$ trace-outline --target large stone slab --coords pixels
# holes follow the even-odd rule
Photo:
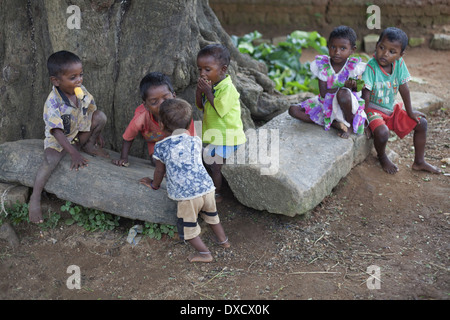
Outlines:
[[[363,161],[372,150],[373,140],[367,140],[363,134],[359,136],[352,134],[350,139],[343,139],[338,137],[334,128],[327,132],[317,125],[305,123],[291,117],[286,111],[258,129],[247,131],[248,140],[245,148],[239,149],[232,164],[228,163],[223,167],[222,171],[236,198],[243,204],[249,207],[274,213],[290,216],[301,215],[311,210],[330,194],[333,188],[339,183],[340,179],[346,176],[354,166]],[[443,107],[443,99],[432,94],[421,92],[411,92],[411,97],[414,109],[426,113]],[[402,101],[399,94],[396,101]]]
[[[89,165],[77,171],[70,171],[71,157],[66,155],[51,176],[45,187],[46,191],[56,195],[60,199],[67,200],[82,206],[97,209],[123,217],[149,222],[176,225],[176,203],[167,197],[165,180],[159,190],[152,190],[138,182],[140,178],[148,176],[153,177],[154,167],[150,166],[149,161],[130,156],[130,167],[118,167],[112,164],[110,159],[95,157],[83,154],[89,161]],[[34,178],[43,158],[43,140],[36,140],[22,140],[0,144],[0,181],[19,184],[30,187],[34,185]],[[112,157],[120,157],[117,153],[109,151]]]
[[[333,129],[326,131],[321,127],[314,124],[305,123],[293,118],[286,111],[252,133],[247,131],[248,140],[245,148],[238,149],[238,154],[232,164],[228,163],[223,166],[222,172],[235,196],[241,203],[249,207],[274,213],[292,216],[304,214],[317,206],[350,171],[355,165],[363,161],[370,152],[373,144],[372,140],[368,140],[364,135],[353,135],[348,139],[343,139],[337,136],[337,131]]]

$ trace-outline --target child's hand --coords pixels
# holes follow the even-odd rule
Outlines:
[[[408,114],[408,116],[414,120],[419,124],[420,123],[420,119],[421,117],[426,118],[426,115],[421,112],[413,110],[412,113],[413,114]]]
[[[154,190],[158,190],[160,187],[161,186],[157,186],[157,187],[153,185],[153,180],[148,177],[146,177],[141,179],[138,181],[142,184],[143,184],[148,187]]]
[[[151,188],[152,179],[149,178],[149,177],[145,177],[139,180],[140,184],[142,184],[150,188]]]
[[[199,78],[197,86],[197,89],[201,92],[205,94],[212,91],[212,85],[210,80],[202,79],[204,78]]]
[[[76,169],[74,170],[78,171],[78,168],[86,166],[88,166],[88,160],[83,157],[79,152],[76,152],[71,155],[72,159],[71,167],[70,168],[71,170]]]
[[[112,162],[114,164],[117,166],[121,166],[128,167],[129,164],[127,159],[119,159],[117,160],[113,159]]]
[[[347,79],[344,84],[344,86],[351,90],[357,89],[356,88],[356,81],[353,79]]]

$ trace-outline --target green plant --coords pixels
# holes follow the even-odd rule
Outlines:
[[[73,205],[70,201],[68,201],[61,207],[61,211],[66,211],[72,216],[64,222],[68,225],[71,225],[75,223],[79,226],[81,226],[86,229],[84,230],[91,231],[101,230],[100,231],[112,230],[120,224],[118,222],[121,217],[102,212],[99,210],[87,208],[82,207],[77,205]]]
[[[167,234],[170,238],[173,238],[176,230],[176,227],[174,226],[162,224],[153,223],[149,222],[144,222],[143,234],[155,239],[160,240],[163,234]]]
[[[309,61],[303,64],[299,61],[304,48],[313,48],[320,54],[328,54],[326,39],[315,31],[311,32],[299,31],[297,30],[288,35],[285,41],[281,42],[276,45],[264,42],[258,45],[254,45],[255,41],[263,36],[257,31],[245,35],[241,37],[233,36],[231,38],[234,44],[241,53],[247,53],[253,58],[266,64],[268,68],[268,75],[275,83],[275,88],[282,93],[288,95],[295,94],[302,91],[307,91],[319,94],[318,83],[318,79],[311,74]]]
[[[22,222],[28,222],[28,204],[22,204],[18,202],[15,203],[15,204],[8,208],[6,208],[7,216],[2,214],[2,217],[3,221],[7,221],[6,220],[10,221],[13,225],[17,225]]]
[[[23,222],[29,222],[29,207],[27,203],[21,203],[17,202],[12,206],[5,209],[8,215],[2,214],[0,216],[0,226],[3,222],[7,221],[11,222],[13,225],[17,225]],[[52,229],[56,227],[61,217],[58,213],[52,212],[49,209],[48,212],[44,214],[44,222],[37,225],[42,229]]]

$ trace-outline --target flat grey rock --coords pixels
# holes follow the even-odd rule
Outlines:
[[[234,195],[242,204],[255,209],[290,216],[301,215],[311,210],[321,202],[353,167],[364,160],[371,151],[373,146],[373,140],[367,140],[365,136],[352,134],[349,139],[343,139],[337,136],[337,131],[333,129],[326,131],[321,127],[314,124],[305,123],[293,118],[285,112],[258,129],[246,131],[248,139],[245,148],[239,149],[235,159],[232,164],[228,163],[223,167],[222,171]],[[425,113],[441,108],[444,100],[432,94],[421,92],[411,92],[413,108]],[[399,94],[396,101],[402,101]],[[274,151],[269,154],[268,150]]]
[[[342,178],[346,176],[355,165],[363,161],[370,152],[373,143],[363,135],[351,134],[350,139],[341,139],[334,128],[326,132],[321,126],[305,123],[293,118],[286,111],[252,133],[247,131],[248,140],[245,148],[239,149],[236,156],[246,161],[234,159],[232,164],[228,163],[223,166],[222,172],[235,196],[242,204],[256,209],[289,216],[301,215],[309,211],[319,204],[332,190]]]
[[[154,167],[150,166],[150,162],[145,160],[133,157],[129,157],[130,167],[118,167],[112,164],[110,159],[95,157],[83,154],[89,161],[89,165],[77,171],[70,171],[71,160],[69,155],[65,156],[53,173],[45,187],[46,191],[56,195],[60,199],[67,200],[82,206],[96,209],[126,218],[157,223],[176,225],[176,202],[171,200],[167,196],[165,180],[160,189],[155,191],[139,183],[139,179],[146,177],[153,177]],[[35,175],[43,159],[43,140],[30,139],[3,143],[0,147],[0,181],[18,184],[29,187],[33,187]],[[119,158],[118,154],[108,150],[112,158]]]

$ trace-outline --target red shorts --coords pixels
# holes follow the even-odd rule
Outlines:
[[[377,127],[381,125],[386,125],[390,130],[395,132],[399,138],[402,138],[408,134],[416,127],[418,123],[414,119],[410,118],[406,112],[403,108],[403,103],[399,103],[395,104],[393,113],[391,115],[387,115],[381,111],[375,109],[367,108],[365,110],[368,118],[370,130],[371,129],[373,133]]]

